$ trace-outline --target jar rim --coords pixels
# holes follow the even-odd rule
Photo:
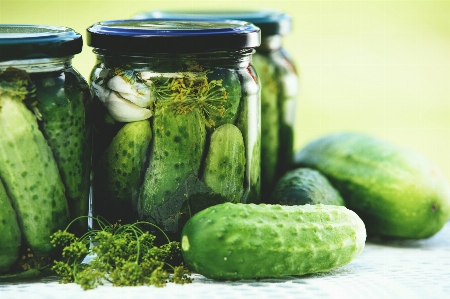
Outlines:
[[[180,19],[187,18],[222,18],[245,21],[253,24],[261,29],[261,34],[262,38],[274,35],[285,35],[291,32],[292,28],[292,19],[290,15],[285,13],[278,9],[265,8],[267,9],[251,10],[188,10],[184,9],[180,10],[152,10],[140,13],[134,16],[133,19],[160,18],[176,18]]]
[[[72,56],[81,52],[83,44],[81,35],[70,28],[58,26],[52,26],[33,24],[0,24],[0,61],[18,60],[25,59],[55,58]]]
[[[116,20],[99,22],[94,24],[87,29],[87,44],[93,48],[134,54],[143,53],[185,53],[204,52],[224,50],[234,50],[259,47],[260,43],[260,29],[253,24],[243,21],[204,18],[188,19],[150,19],[139,20]]]

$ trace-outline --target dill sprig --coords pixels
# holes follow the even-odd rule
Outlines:
[[[155,244],[156,237],[141,227],[149,225],[156,227],[154,224],[146,222],[138,222],[130,224],[107,224],[97,217],[95,219],[100,229],[90,231],[79,238],[66,230],[55,232],[51,237],[52,245],[61,249],[61,259],[54,262],[52,269],[61,277],[60,282],[65,283],[74,282],[80,285],[85,290],[92,289],[107,282],[115,286],[129,286],[152,285],[159,287],[165,286],[169,282],[182,284],[191,282],[190,273],[183,264],[173,266],[170,262],[181,255],[179,242],[170,241],[166,235],[167,243],[159,246]],[[87,262],[83,262],[87,256],[91,259]]]
[[[207,75],[207,71],[199,72],[187,72],[179,73],[183,76],[171,77],[160,77],[154,79],[154,91],[156,95],[156,107],[170,109],[177,114],[186,114],[192,112],[199,113],[208,128],[214,126],[217,120],[224,116],[225,110],[224,104],[227,100],[227,94],[226,90],[222,85],[222,80],[214,80],[208,81]]]

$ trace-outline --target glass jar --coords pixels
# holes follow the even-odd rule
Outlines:
[[[276,183],[281,176],[293,166],[293,159],[295,116],[299,89],[299,80],[295,64],[283,46],[283,36],[291,32],[292,26],[292,21],[290,16],[278,10],[269,9],[251,11],[189,10],[148,11],[135,15],[132,19],[161,18],[223,18],[241,20],[252,23],[261,29],[261,43],[252,58],[252,63],[260,79],[261,91],[261,180],[261,202],[270,203],[270,196]]]
[[[251,64],[251,56],[260,42],[259,28],[245,22],[235,21],[201,20],[191,21],[161,20],[145,21],[123,20],[96,23],[87,30],[88,45],[94,48],[97,60],[91,74],[91,87],[94,97],[93,201],[95,214],[101,216],[114,223],[119,220],[126,223],[138,220],[152,222],[166,232],[177,234],[190,216],[206,207],[224,202],[258,203],[260,190],[260,108],[258,79]]]
[[[13,239],[7,241],[2,238],[1,246],[9,244],[18,244],[23,240],[21,246],[17,246],[11,252],[29,247],[35,256],[45,256],[51,252],[50,235],[59,229],[63,230],[74,219],[80,216],[86,216],[83,221],[76,221],[72,227],[76,233],[83,233],[87,228],[88,204],[90,188],[90,179],[91,135],[89,112],[91,101],[90,91],[87,83],[71,65],[72,57],[82,51],[82,36],[71,29],[63,27],[34,25],[0,25],[0,203],[0,226],[2,231],[10,231],[11,235],[3,234]],[[6,268],[0,256],[0,272]],[[1,256],[7,249],[0,248]]]

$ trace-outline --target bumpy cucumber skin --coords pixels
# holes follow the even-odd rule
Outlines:
[[[129,223],[137,220],[135,208],[137,201],[141,180],[141,176],[146,158],[147,150],[152,138],[151,126],[148,120],[126,123],[113,139],[111,143],[102,156],[98,164],[96,165],[93,177],[93,191],[94,213],[107,219],[110,223],[114,223],[120,220],[124,223]]]
[[[0,232],[2,232],[0,243],[0,273],[3,273],[9,270],[11,266],[17,259],[19,255],[19,251],[21,244],[21,234],[18,222],[17,221],[16,214],[11,204],[10,200],[2,183],[0,179]]]
[[[443,227],[450,217],[450,185],[439,169],[423,156],[410,150],[369,135],[353,132],[343,132],[324,136],[313,141],[308,144],[296,154],[295,160],[298,166],[310,167],[318,170],[326,176],[344,199],[347,207],[358,213],[365,223],[369,234],[412,239],[418,239],[430,237],[436,233]]]
[[[327,178],[318,171],[308,168],[298,168],[288,172],[280,178],[276,185],[272,194],[271,203],[285,205],[323,204],[332,205],[344,206],[345,202],[339,193],[330,183]]]
[[[183,258],[190,269],[209,278],[219,280],[230,280],[299,275],[326,271],[345,265],[358,256],[365,246],[366,233],[363,221],[353,212],[341,206],[319,205],[286,206],[224,203],[204,210],[193,216],[185,225],[182,232],[181,246]]]
[[[185,114],[177,114],[169,107],[155,108],[155,114],[153,118],[153,135],[152,152],[150,155],[150,162],[145,174],[138,202],[138,212],[140,219],[144,219],[154,221],[152,214],[156,208],[168,200],[191,174],[198,175],[205,145],[206,131],[205,124],[200,114],[195,111],[189,112]]]
[[[36,86],[37,107],[41,115],[40,128],[48,142],[58,166],[64,185],[72,219],[88,215],[88,203],[90,187],[91,143],[90,120],[87,120],[87,113],[84,108],[90,105],[90,95],[87,83],[83,80],[80,82],[75,75],[69,72],[62,73],[36,74],[31,77]],[[77,223],[82,234],[87,228],[87,221]]]
[[[39,130],[36,118],[25,106],[22,102],[3,97],[1,98],[0,123],[0,164],[0,176],[5,186],[17,215],[18,220],[26,245],[30,247],[37,256],[48,255],[52,250],[49,236],[59,229],[64,229],[69,222],[69,213],[64,186],[61,180],[59,172],[51,151],[43,135]]]
[[[216,193],[222,195],[228,202],[239,202],[243,193],[244,188],[245,156],[245,147],[241,131],[237,127],[232,124],[224,124],[216,129],[211,136],[210,145],[206,159],[204,175],[204,183]]]

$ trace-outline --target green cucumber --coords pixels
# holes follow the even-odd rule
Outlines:
[[[64,229],[68,223],[69,219],[68,205],[65,196],[65,190],[55,161],[50,148],[38,127],[37,121],[34,115],[21,101],[2,94],[0,100],[0,166],[0,177],[4,183],[17,215],[18,220],[26,245],[30,247],[37,256],[49,254],[52,250],[52,246],[50,242],[50,235],[60,229]]]
[[[21,232],[17,221],[16,214],[12,206],[8,195],[7,194],[2,183],[0,179],[0,232],[2,232],[0,244],[0,273],[3,273],[9,270],[10,268],[18,258],[19,254],[19,250],[21,245]]]
[[[307,205],[295,206],[240,204],[224,203],[203,210],[191,217],[183,228],[181,239],[181,247],[183,258],[190,269],[208,278],[219,280],[230,280],[275,277],[323,272],[345,265],[358,256],[365,246],[366,233],[364,224],[354,212],[341,206],[321,205]]]
[[[271,203],[285,205],[323,204],[332,205],[344,206],[345,202],[339,193],[330,183],[327,178],[318,171],[308,168],[298,168],[288,172],[278,180],[271,197]]]
[[[86,119],[85,105],[88,89],[86,82],[79,82],[72,73],[67,72],[60,74],[34,74],[32,79],[36,86],[37,107],[41,115],[40,127],[52,151],[61,175],[70,209],[72,219],[88,215],[88,204],[90,185],[90,137],[89,125]],[[79,224],[81,230],[87,230],[87,221],[84,221],[84,225]]]
[[[157,223],[162,224],[165,219],[172,216],[180,207],[168,207],[167,211],[159,211],[159,208],[175,194],[177,190],[188,178],[191,174],[197,176],[199,171],[205,145],[206,131],[204,120],[199,112],[195,110],[182,114],[175,113],[170,105],[163,107],[156,107],[153,119],[153,141],[149,164],[145,174],[138,202],[138,211],[140,219],[146,219]]]
[[[203,180],[207,186],[211,188],[214,192],[223,196],[230,202],[239,202],[243,193],[244,187],[245,155],[245,147],[241,131],[237,127],[232,124],[224,124],[216,129],[211,136],[209,151],[207,156]]]
[[[150,121],[144,120],[125,124],[113,139],[110,145],[103,154],[95,168],[93,179],[93,191],[94,213],[107,219],[110,223],[114,223],[121,219],[123,223],[130,223],[136,220],[135,209],[141,181],[141,176],[146,159],[146,155],[152,136]]]
[[[279,157],[278,154],[280,144],[279,140],[280,128],[280,109],[278,105],[279,86],[278,82],[278,78],[275,66],[268,56],[256,53],[252,58],[252,63],[258,74],[264,74],[259,76],[261,88],[261,161],[265,161],[261,165],[261,182],[262,194],[270,194],[277,180],[276,174],[277,162]]]
[[[297,166],[309,167],[318,170],[328,178],[344,199],[347,207],[355,211],[364,220],[369,234],[403,238],[417,239],[430,237],[439,231],[450,218],[450,184],[438,168],[421,154],[370,135],[353,132],[343,132],[324,136],[310,142],[296,154],[295,159]]]

